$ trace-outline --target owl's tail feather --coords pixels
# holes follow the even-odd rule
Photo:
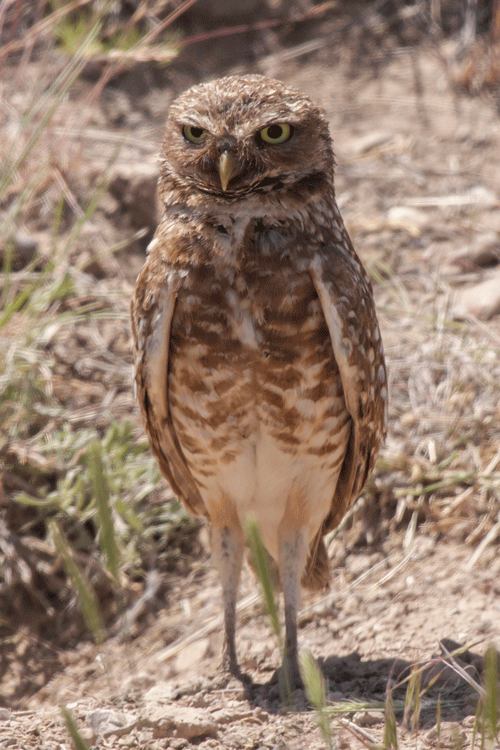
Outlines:
[[[304,572],[301,581],[303,587],[313,591],[321,591],[329,588],[331,577],[329,561],[327,552],[323,538],[323,530],[321,528],[312,543]]]

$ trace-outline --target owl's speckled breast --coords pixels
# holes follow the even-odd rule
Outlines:
[[[274,507],[273,515],[283,514],[284,508],[278,509],[280,496],[284,503],[292,483],[304,483],[304,493],[313,498],[314,520],[311,524],[311,539],[327,512],[350,432],[350,418],[346,409],[340,377],[333,355],[328,329],[311,278],[283,265],[266,271],[251,267],[235,276],[232,282],[220,278],[206,266],[190,271],[189,290],[178,294],[171,330],[168,388],[170,412],[178,439],[191,472],[195,476],[214,523],[211,501],[225,494],[232,497],[239,513],[255,512],[264,529],[269,502]],[[273,555],[276,541],[267,539],[268,548]]]

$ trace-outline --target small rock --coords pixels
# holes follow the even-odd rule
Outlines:
[[[122,713],[107,709],[98,709],[89,712],[85,718],[86,723],[90,728],[95,736],[100,735],[104,737],[114,735],[121,736],[127,733],[136,726],[137,720],[135,716],[129,715],[128,716]]]
[[[370,727],[383,722],[383,716],[376,716],[366,711],[361,711],[354,714],[352,720],[357,726],[364,727]]]
[[[172,750],[182,750],[189,745],[189,742],[184,739],[181,738],[177,739],[172,739],[169,744],[170,748],[172,748]]]
[[[467,739],[465,734],[460,726],[457,722],[447,722],[443,721],[441,723],[439,735],[438,736],[437,725],[435,726],[425,734],[424,739],[426,743],[435,746],[439,742],[439,747],[449,747],[453,748],[460,747],[465,747]]]
[[[155,679],[152,673],[148,673],[143,671],[130,675],[123,680],[123,691],[125,694],[132,693],[139,693],[143,695],[145,691],[155,685]]]
[[[334,692],[329,692],[327,696],[327,701],[333,703],[342,702],[345,698],[344,694],[340,691],[332,691]]]
[[[340,684],[341,691],[343,694],[345,699],[353,695],[356,689],[356,683],[355,679],[350,681],[345,681]]]
[[[488,320],[500,313],[500,274],[498,273],[491,278],[478,284],[459,290],[456,295],[453,310],[453,317],[456,319],[466,319],[468,315],[472,315],[482,320]]]
[[[209,639],[200,639],[182,650],[177,656],[175,662],[175,670],[179,673],[186,672],[199,664],[207,654],[210,644]]]
[[[346,559],[346,567],[352,576],[356,577],[368,570],[373,564],[373,555],[359,553],[350,555]]]
[[[223,709],[215,711],[211,714],[213,720],[220,726],[225,724],[229,724],[233,720],[233,716],[230,711]]]
[[[474,714],[467,716],[465,716],[462,722],[462,726],[466,729],[472,729],[474,726],[476,722],[476,717]]]
[[[217,722],[206,712],[195,708],[172,705],[167,706],[161,705],[149,705],[147,715],[141,721],[141,726],[151,728],[155,739],[170,737],[181,738],[189,740],[202,737],[217,737]]]
[[[387,217],[389,226],[395,229],[402,229],[412,236],[416,237],[422,234],[423,229],[429,225],[429,217],[425,212],[417,209],[406,206],[395,206],[388,210]]]
[[[258,706],[253,709],[253,714],[255,718],[262,722],[267,722],[269,719],[269,715],[266,711],[265,712],[261,706]]]
[[[468,246],[462,249],[448,258],[447,264],[457,266],[462,270],[468,272],[476,270],[479,268],[496,265],[500,263],[500,238],[497,233],[493,232],[481,236],[476,239]]]
[[[137,746],[137,738],[134,732],[133,735],[120,738],[116,741],[119,748],[131,748],[134,750]]]
[[[160,703],[164,703],[171,702],[175,697],[175,688],[168,682],[158,682],[146,692],[143,697],[144,701],[148,701]]]
[[[189,701],[189,706],[197,708],[204,708],[208,707],[212,709],[214,708],[214,702],[212,697],[210,693],[201,692],[198,694],[193,695]]]
[[[463,197],[465,203],[469,203],[480,206],[484,208],[494,208],[499,206],[499,200],[497,195],[483,185],[476,185],[461,196],[456,197]]]
[[[0,707],[0,721],[8,721],[11,717],[11,712],[7,709],[2,707],[1,709]]]

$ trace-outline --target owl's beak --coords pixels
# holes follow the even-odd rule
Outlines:
[[[232,152],[225,150],[221,155],[219,161],[219,174],[223,191],[226,191],[227,187],[232,175],[233,175],[236,167],[236,161]]]

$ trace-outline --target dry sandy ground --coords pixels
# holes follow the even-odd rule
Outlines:
[[[342,211],[361,256],[378,274],[376,293],[392,382],[391,428],[375,482],[385,514],[391,507],[397,521],[377,525],[379,509],[372,506],[367,521],[362,514],[331,543],[333,582],[329,595],[303,601],[299,642],[317,658],[326,676],[329,703],[333,709],[348,700],[370,705],[342,719],[332,713],[331,724],[335,747],[352,748],[383,742],[384,714],[377,707],[392,687],[394,702],[404,700],[406,685],[398,687],[414,662],[424,662],[438,655],[443,638],[447,649],[474,644],[460,659],[473,677],[481,681],[482,655],[490,642],[500,649],[500,559],[495,535],[474,554],[499,511],[499,488],[454,488],[449,497],[426,495],[420,507],[412,491],[421,477],[422,466],[437,465],[447,456],[452,431],[471,424],[461,443],[471,443],[470,461],[496,469],[490,460],[500,451],[498,382],[499,320],[467,319],[467,330],[453,328],[455,294],[497,274],[466,260],[487,234],[500,235],[499,177],[500,119],[491,101],[455,94],[450,86],[449,71],[435,51],[426,48],[412,55],[402,50],[374,76],[372,65],[352,76],[350,54],[327,46],[313,56],[283,62],[278,55],[252,67],[301,87],[328,110],[337,156],[337,190]],[[237,643],[241,662],[256,684],[252,696],[219,673],[221,628],[216,577],[207,560],[194,562],[188,579],[172,579],[168,601],[137,637],[115,636],[100,646],[87,644],[59,656],[65,668],[17,711],[0,710],[0,749],[53,750],[71,748],[58,706],[67,705],[89,745],[101,748],[223,748],[313,750],[327,746],[302,693],[294,694],[291,709],[284,709],[271,678],[280,658],[250,572],[244,573]],[[430,668],[439,678],[423,699],[420,726],[415,732],[397,711],[399,747],[470,747],[477,695],[458,673],[436,660]],[[126,164],[156,164],[157,145],[146,122],[119,158]],[[100,139],[84,145],[83,158],[97,165],[110,146]],[[384,464],[416,467],[413,485],[392,470],[390,479],[384,473]],[[129,290],[141,258],[137,252],[129,257],[122,284]],[[486,514],[474,516],[465,500],[484,490]],[[171,93],[156,90],[153,96],[160,121]],[[437,696],[441,696],[441,738],[435,729]]]

